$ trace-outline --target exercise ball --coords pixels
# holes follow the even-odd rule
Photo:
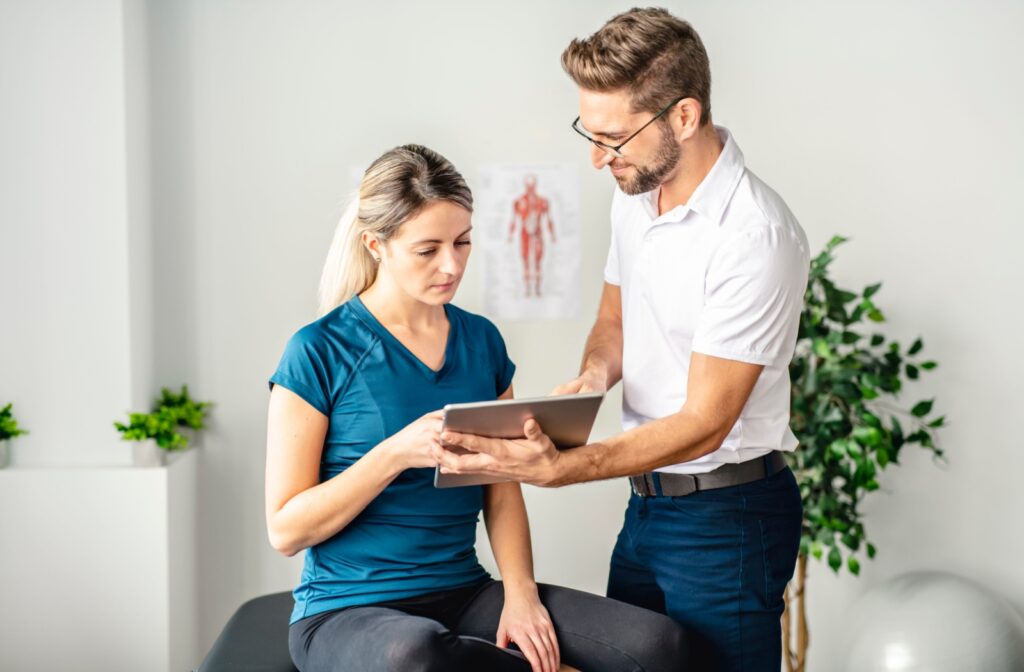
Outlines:
[[[838,667],[850,672],[1024,672],[1024,619],[1009,605],[975,582],[945,572],[915,572],[891,580],[866,593],[855,605],[850,617]]]

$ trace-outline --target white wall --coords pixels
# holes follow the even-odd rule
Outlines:
[[[230,613],[246,597],[292,586],[299,562],[275,556],[265,541],[261,505],[266,383],[288,334],[312,318],[315,286],[351,164],[365,161],[397,143],[418,141],[447,154],[475,185],[477,164],[495,161],[579,161],[583,178],[583,316],[596,307],[605,248],[611,180],[586,167],[587,149],[567,127],[575,113],[575,91],[557,63],[563,47],[632,2],[413,3],[151,2],[147,6],[150,145],[153,265],[153,380],[160,385],[186,383],[218,404],[200,461],[200,644],[205,651]],[[947,471],[910,452],[866,507],[868,529],[881,551],[859,579],[834,579],[814,565],[810,587],[814,669],[826,669],[842,635],[843,613],[858,593],[888,577],[915,568],[944,567],[976,577],[1024,608],[1024,578],[1015,568],[1024,548],[1019,522],[1024,496],[1014,481],[1024,462],[1011,426],[1023,367],[1012,346],[1021,328],[1020,200],[1024,135],[1015,122],[1022,105],[1022,51],[1013,38],[1024,12],[1018,3],[669,3],[700,30],[712,58],[715,120],[733,130],[751,168],[782,194],[804,225],[815,249],[837,232],[852,237],[835,266],[838,281],[856,288],[882,279],[888,332],[907,341],[920,334],[941,366],[906,397],[934,396],[952,424],[940,437],[951,458]],[[36,432],[15,447],[42,460],[70,461],[69,445],[102,452],[109,419],[123,410],[128,394],[124,236],[110,234],[111,221],[123,232],[122,168],[112,158],[97,171],[83,156],[123,143],[123,102],[112,80],[92,93],[47,54],[71,56],[83,37],[50,24],[42,37],[23,30],[0,35],[0,62],[24,63],[0,81],[0,147],[0,206],[2,285],[31,288],[11,298],[24,319],[4,335],[0,387]],[[600,591],[625,496],[623,483],[603,483],[557,491],[528,490],[540,578]],[[586,318],[562,323],[499,323],[520,368],[515,384],[522,395],[542,393],[574,372],[588,325]],[[73,67],[116,70],[111,37],[87,43]],[[482,309],[478,257],[456,302],[471,310]],[[74,24],[112,26],[108,6],[96,1]],[[601,415],[600,435],[616,429],[615,397]],[[84,340],[54,342],[70,316]],[[70,408],[75,390],[73,423],[42,404],[60,394],[51,409]],[[75,93],[75,114],[55,104]],[[25,11],[1,4],[0,27],[9,13]],[[57,361],[36,375],[36,361]],[[36,10],[31,21],[53,20]]]
[[[0,287],[4,288],[0,365],[0,400],[14,402],[18,419],[32,432],[14,444],[14,464],[91,464],[127,461],[128,452],[110,425],[131,407],[129,279],[126,190],[126,121],[124,39],[121,1],[90,2],[0,3],[0,235]]]

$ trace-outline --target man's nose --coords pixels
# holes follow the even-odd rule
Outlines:
[[[595,169],[601,169],[611,162],[613,158],[611,155],[595,144],[591,143],[591,161]]]

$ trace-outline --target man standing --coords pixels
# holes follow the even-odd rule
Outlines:
[[[476,454],[438,453],[443,468],[457,472],[481,471],[547,487],[627,475],[633,491],[611,561],[608,596],[668,614],[689,627],[700,655],[693,669],[779,670],[781,658],[780,620],[785,585],[791,577],[798,551],[802,515],[800,493],[782,455],[798,443],[789,428],[790,386],[787,367],[792,358],[810,261],[805,234],[781,198],[745,167],[743,155],[729,131],[711,124],[710,71],[704,46],[692,26],[661,9],[635,9],[616,16],[589,38],[573,41],[562,55],[562,66],[579,87],[579,115],[572,127],[591,143],[591,159],[596,169],[609,168],[617,184],[611,210],[612,235],[599,313],[586,344],[579,377],[555,390],[560,393],[606,390],[622,380],[624,432],[602,441],[559,452],[532,419],[524,429],[526,439],[508,441],[454,434],[441,437]]]

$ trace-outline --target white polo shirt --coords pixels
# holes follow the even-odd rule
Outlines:
[[[774,450],[792,451],[798,443],[789,427],[790,409],[789,364],[793,355],[808,275],[809,255],[805,233],[782,199],[744,166],[743,155],[726,128],[715,127],[725,146],[717,161],[687,203],[658,216],[658,190],[630,197],[616,188],[611,210],[612,236],[604,280],[621,288],[623,319],[623,425],[625,430],[678,412],[685,402],[691,352],[765,366],[736,424],[718,450],[696,460],[659,469],[667,472],[704,473],[724,464],[748,461]]]

